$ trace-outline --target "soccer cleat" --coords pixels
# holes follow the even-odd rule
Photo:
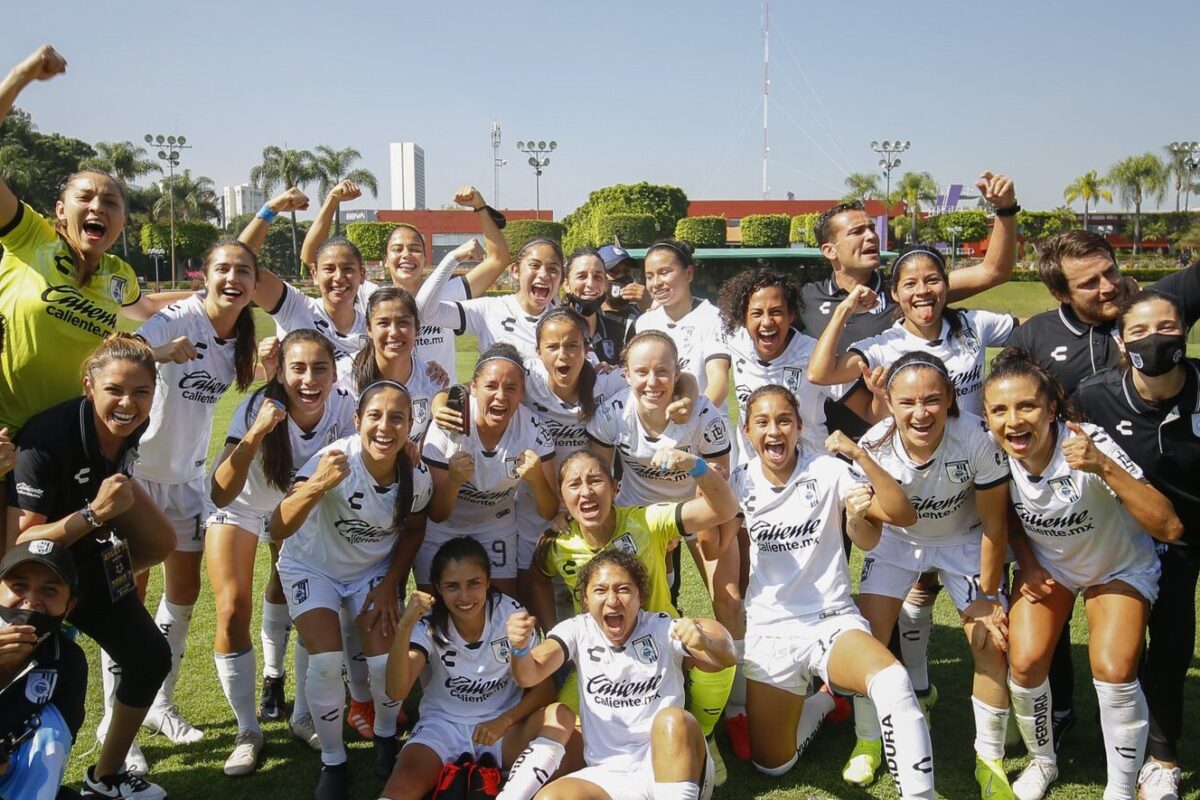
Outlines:
[[[868,740],[858,739],[850,757],[842,772],[843,780],[848,783],[860,787],[870,786],[875,780],[877,772],[882,762],[882,751],[881,740]]]
[[[938,691],[935,684],[930,683],[929,687],[923,692],[916,692],[916,697],[923,713],[928,728],[931,728],[931,713],[938,700]]]
[[[264,676],[262,684],[258,714],[260,720],[268,721],[281,720],[287,713],[287,709],[284,694],[285,676],[273,677]]]
[[[322,764],[314,794],[314,800],[346,800],[349,795],[348,789],[349,779],[348,762],[336,765],[328,765]]]
[[[1068,731],[1074,726],[1076,719],[1073,709],[1069,709],[1064,713],[1056,712],[1052,712],[1052,742],[1056,755],[1058,752],[1062,741]]]
[[[455,763],[447,762],[443,766],[431,796],[434,800],[470,800],[470,774],[474,764],[470,754],[464,753]]]
[[[1148,760],[1139,772],[1138,780],[1139,800],[1179,800],[1179,790],[1181,778],[1181,770],[1177,767],[1172,768],[1152,760]]]
[[[94,797],[130,800],[161,800],[167,796],[165,791],[158,785],[148,782],[143,778],[123,771],[115,775],[98,778],[94,774],[94,765],[87,769],[85,776],[84,789],[82,793],[83,797]]]
[[[373,748],[375,759],[375,773],[378,778],[385,780],[392,774],[399,751],[399,745],[398,736],[380,736],[376,735],[373,739]]]
[[[204,738],[204,733],[190,724],[180,713],[175,705],[161,708],[151,708],[142,722],[142,727],[161,733],[174,744],[189,744],[197,742]]]
[[[224,772],[227,776],[236,777],[250,775],[257,769],[259,761],[265,742],[264,737],[261,731],[240,731],[235,738],[233,751],[224,764]]]
[[[1058,776],[1058,771],[1056,763],[1033,757],[1028,764],[1011,786],[1013,794],[1018,800],[1041,800],[1051,784]]]
[[[355,729],[363,739],[374,740],[374,706],[372,701],[360,702],[351,700],[350,709],[346,717],[348,724]]]
[[[749,761],[751,757],[747,715],[744,713],[725,718],[725,729],[734,755],[742,760]]]
[[[135,740],[131,745],[123,761],[122,771],[141,777],[147,774],[148,770],[148,763],[146,758]],[[97,734],[97,745],[102,748],[107,730],[105,726],[103,734],[98,727]]]
[[[469,791],[472,798],[488,797],[493,798],[499,794],[502,777],[500,769],[491,753],[484,753],[475,764],[471,765],[469,777]]]
[[[289,726],[292,736],[296,739],[306,744],[315,750],[320,750],[319,740],[312,719],[310,715],[305,715],[301,717],[293,717],[289,719]]]
[[[714,787],[719,787],[726,783],[728,776],[728,771],[713,734],[706,741],[710,758],[713,762],[714,770]]]
[[[975,776],[980,788],[980,796],[982,800],[1016,800],[1004,770],[1002,760],[986,760],[976,754]]]

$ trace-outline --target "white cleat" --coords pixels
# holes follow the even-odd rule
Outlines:
[[[142,723],[143,727],[162,734],[174,744],[189,744],[197,742],[204,738],[204,733],[190,724],[180,713],[176,706],[172,705],[164,708],[151,708]]]
[[[1042,800],[1052,782],[1058,778],[1058,771],[1056,763],[1033,757],[1028,764],[1011,786],[1014,795],[1020,800]]]

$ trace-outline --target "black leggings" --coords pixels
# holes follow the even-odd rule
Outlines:
[[[1158,596],[1148,619],[1149,643],[1139,676],[1149,706],[1150,720],[1147,755],[1162,761],[1178,763],[1177,744],[1182,735],[1183,693],[1186,674],[1194,652],[1196,627],[1195,596],[1200,569],[1200,548],[1158,545],[1161,573]]]
[[[116,700],[132,708],[146,708],[151,705],[158,690],[167,676],[171,666],[171,653],[165,637],[135,592],[131,592],[113,604],[106,590],[99,587],[81,587],[79,602],[67,619],[82,632],[91,638],[110,655],[120,670],[120,680],[116,690]]]

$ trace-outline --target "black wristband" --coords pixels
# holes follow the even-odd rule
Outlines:
[[[504,229],[507,222],[505,216],[500,212],[496,210],[489,205],[485,204],[482,208],[472,209],[477,212],[484,211],[488,214],[499,229]]]
[[[996,208],[995,211],[996,216],[1001,217],[1007,217],[1014,216],[1021,210],[1021,206],[1015,202],[1013,206],[1006,208]]]

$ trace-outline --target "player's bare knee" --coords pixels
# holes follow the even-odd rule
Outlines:
[[[684,746],[694,733],[699,733],[699,725],[691,714],[680,708],[669,707],[661,710],[655,715],[652,727],[652,736],[656,739],[664,739],[673,745]]]

